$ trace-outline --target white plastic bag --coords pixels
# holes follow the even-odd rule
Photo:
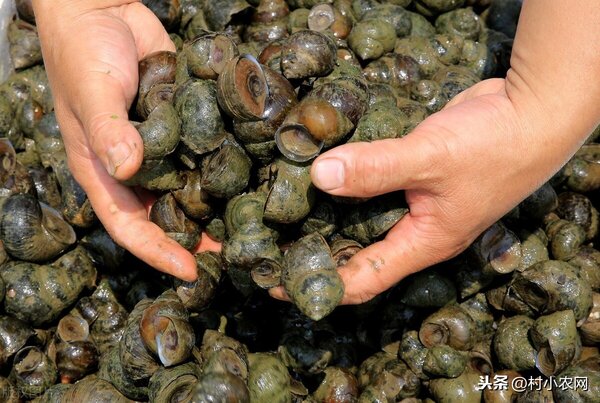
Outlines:
[[[7,36],[8,26],[14,15],[16,10],[14,0],[0,0],[0,82],[3,82],[9,76],[13,69],[10,57],[8,40]]]

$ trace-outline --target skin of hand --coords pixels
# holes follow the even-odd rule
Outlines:
[[[513,49],[511,68],[506,78],[485,80],[457,96],[441,111],[430,116],[405,138],[343,145],[321,155],[313,164],[311,174],[316,186],[332,195],[368,197],[403,189],[410,211],[382,240],[362,250],[339,270],[345,285],[344,304],[353,304],[368,301],[410,274],[455,256],[468,247],[477,236],[545,182],[572,156],[600,121],[600,27],[600,8],[595,0],[583,0],[575,7],[559,0],[525,0]],[[270,291],[273,297],[288,299],[280,286]]]
[[[136,0],[34,0],[33,4],[47,72],[53,93],[56,114],[61,130],[70,168],[75,178],[86,192],[97,215],[113,239],[138,257],[157,269],[189,281],[196,280],[196,263],[191,254],[170,238],[156,225],[148,221],[147,208],[150,198],[123,185],[118,181],[129,178],[139,169],[143,156],[143,142],[128,118],[128,111],[136,95],[138,87],[138,61],[147,55],[162,50],[175,51],[175,47],[159,21],[150,10]]]

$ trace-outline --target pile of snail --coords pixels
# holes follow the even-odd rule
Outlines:
[[[198,280],[188,283],[152,270],[115,243],[98,221],[84,191],[70,173],[44,66],[30,0],[17,0],[18,15],[9,27],[10,54],[16,71],[0,88],[0,401],[10,402],[362,402],[594,402],[600,394],[600,251],[595,249],[599,228],[597,198],[600,181],[600,127],[556,176],[487,230],[460,256],[411,276],[373,300],[358,306],[338,306],[345,291],[337,269],[363,248],[379,240],[409,212],[401,191],[367,200],[327,196],[312,185],[309,171],[314,157],[342,143],[403,137],[457,94],[481,80],[506,75],[521,2],[517,0],[143,0],[169,31],[178,51],[154,53],[139,62],[139,92],[129,116],[145,143],[142,169],[125,184],[146,189],[158,195],[148,217],[187,250],[194,251],[203,233],[222,244],[222,252],[195,252]],[[518,377],[587,377],[589,387],[516,390],[509,381]],[[271,299],[265,289],[283,286],[292,304]],[[507,378],[507,388],[481,388],[481,379]]]

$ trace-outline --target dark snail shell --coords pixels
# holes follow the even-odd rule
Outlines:
[[[194,154],[202,154],[214,150],[221,144],[225,137],[224,124],[217,103],[217,86],[215,82],[211,80],[202,80],[190,79],[181,85],[176,91],[174,95],[174,105],[179,114],[182,123],[181,130],[181,140]]]
[[[442,94],[441,87],[437,82],[430,80],[422,80],[411,86],[411,98],[419,102],[426,107],[429,113],[434,113],[442,109],[449,100]]]
[[[135,175],[122,183],[131,186],[138,186],[151,191],[166,191],[179,189],[184,187],[185,183],[182,173],[176,167],[174,162],[171,158],[167,157],[159,160],[144,160],[140,168]]]
[[[207,2],[203,8],[207,23],[213,31],[223,31],[227,25],[231,22],[232,18],[237,15],[242,13],[250,8],[250,5],[244,0],[225,0],[217,2]]]
[[[246,346],[240,342],[218,331],[208,329],[204,332],[200,354],[202,361],[202,367],[203,373],[207,374],[213,372],[221,374],[225,374],[229,373],[246,382],[249,374],[248,363],[248,350]]]
[[[38,200],[43,203],[50,206],[55,209],[60,210],[62,201],[61,195],[58,186],[54,173],[40,165],[38,166],[29,167],[28,170],[29,175],[34,184]]]
[[[0,236],[7,252],[13,256],[22,260],[34,262],[47,261],[57,256],[76,240],[75,233],[71,226],[63,220],[59,212],[44,204],[40,204],[33,196],[26,194],[17,194],[9,197],[4,203],[2,209],[3,213],[0,222]]]
[[[175,82],[176,64],[176,54],[168,51],[159,51],[146,56],[139,64],[139,92],[136,111],[142,118],[146,118],[151,111],[145,104],[145,99],[152,87],[164,84],[172,84]]]
[[[446,277],[434,271],[428,270],[409,277],[404,290],[401,302],[411,306],[424,308],[425,307],[441,307],[452,301],[456,300],[457,293],[454,284]]]
[[[528,333],[535,321],[527,316],[517,315],[509,318],[506,318],[499,323],[498,328],[494,336],[493,346],[498,360],[502,367],[518,371],[535,369],[536,357],[536,352],[529,339]]]
[[[459,350],[468,350],[476,343],[476,324],[472,317],[459,306],[455,305],[448,305],[434,313],[424,320],[419,331],[419,337],[424,346],[428,348],[438,345],[448,345]]]
[[[206,235],[211,239],[218,242],[222,242],[226,239],[226,234],[225,225],[223,219],[219,217],[214,217],[208,221],[205,225],[204,230]]]
[[[149,306],[143,312],[139,324],[141,337],[144,343],[151,352],[157,356],[162,364],[167,367],[179,364],[186,361],[190,357],[192,349],[195,343],[195,337],[193,329],[188,320],[188,313],[177,294],[172,290],[168,290],[160,296]]]
[[[455,378],[461,375],[465,369],[467,364],[467,356],[464,352],[456,350],[449,346],[445,345],[438,345],[430,348],[425,357],[423,364],[423,371],[430,376],[435,377]]]
[[[477,386],[481,375],[479,372],[470,369],[466,369],[458,378],[438,378],[430,380],[428,387],[430,393],[435,401],[442,402],[452,402],[456,401],[469,402],[480,402],[483,390]]]
[[[522,258],[522,253],[521,244],[518,237],[511,231],[506,228],[501,222],[497,222],[481,234],[474,243],[470,247],[474,255],[475,264],[481,267],[484,272],[503,274],[508,274],[519,268]]]
[[[554,258],[558,260],[568,261],[576,255],[578,250],[585,240],[586,236],[585,231],[581,226],[573,222],[560,219],[552,212],[545,218],[546,226],[545,230],[548,236],[550,243],[549,248]]]
[[[308,29],[308,18],[311,10],[306,8],[297,8],[290,12],[288,16],[288,32],[292,34],[300,31]]]
[[[418,12],[423,15],[429,17],[433,16],[456,9],[463,6],[466,0],[415,0],[415,7]]]
[[[18,319],[13,318],[9,316],[0,316],[0,367],[3,367],[9,360],[11,356],[25,346],[26,342],[34,333],[33,329],[25,323]]]
[[[201,229],[198,224],[186,217],[184,213],[179,207],[174,197],[171,193],[167,193],[156,201],[153,205],[149,217],[150,220],[161,228],[171,238],[178,242],[186,249],[191,250],[199,243],[201,235]]]
[[[298,222],[305,218],[310,212],[315,202],[316,192],[311,180],[310,173],[310,165],[305,163],[299,163],[280,158],[275,161],[270,167],[270,173],[268,193],[266,203],[264,209],[264,219],[271,222],[288,224]]]
[[[64,341],[57,344],[56,349],[56,365],[60,376],[61,382],[71,383],[82,378],[87,374],[95,371],[98,364],[99,353],[94,343],[89,340],[73,340],[71,341]]]
[[[453,99],[456,95],[479,82],[480,78],[467,68],[462,66],[449,66],[439,70],[432,78],[432,80],[436,81],[441,85],[442,93],[447,99]]]
[[[227,234],[230,236],[239,231],[242,227],[250,222],[262,223],[266,201],[266,195],[261,192],[253,192],[237,196],[228,201],[224,215],[225,226]]]
[[[583,227],[586,232],[586,239],[593,239],[598,233],[598,229],[599,223],[598,212],[594,207],[589,198],[581,194],[573,192],[563,192],[558,197],[558,206],[555,212],[560,218],[573,222]]]
[[[519,204],[519,211],[522,218],[527,219],[535,223],[540,223],[546,214],[550,213],[558,207],[558,200],[556,192],[552,186],[547,182],[529,196],[529,197]]]
[[[152,11],[161,22],[166,29],[170,31],[174,30],[178,26],[181,19],[181,8],[179,0],[142,0],[142,3]]]
[[[16,0],[15,3],[19,18],[32,24],[36,23],[35,22],[35,17],[33,9],[32,0]]]
[[[338,110],[354,124],[355,126],[368,109],[368,88],[367,83],[361,76],[355,77],[332,77],[328,82],[324,82],[327,77],[324,78],[322,82],[317,81],[313,89],[309,96],[325,100]],[[334,144],[330,141],[324,146],[328,147]]]
[[[173,152],[178,144],[180,139],[180,131],[181,123],[176,111],[170,102],[163,102],[155,107],[146,120],[137,126],[138,131],[142,139],[144,146],[144,159],[159,159]]]
[[[31,399],[45,392],[45,390],[55,383],[57,378],[57,370],[55,365],[42,350],[34,346],[22,348],[15,356],[10,377],[21,394],[26,398]]]
[[[118,344],[124,332],[127,320],[128,312],[118,301],[111,288],[106,280],[102,280],[92,295],[89,299],[90,303],[95,306],[96,314],[91,322],[90,331],[90,336],[101,355],[110,349],[118,349]]]
[[[419,378],[425,380],[429,378],[423,371],[423,367],[428,350],[419,340],[419,336],[417,331],[408,331],[403,334],[398,354],[398,357],[402,359]]]
[[[377,373],[373,380],[362,392],[358,401],[400,401],[405,398],[414,397],[418,395],[420,391],[421,383],[417,377],[405,364],[396,359],[385,364],[381,372]]]
[[[277,260],[267,258],[259,261],[252,266],[251,273],[252,280],[260,287],[266,289],[279,286],[281,284],[282,266]]]
[[[220,280],[223,267],[223,261],[220,254],[213,252],[205,252],[195,255],[197,269],[198,279],[191,283],[176,279],[174,284],[177,294],[188,311],[197,312],[204,308],[210,301],[216,293],[217,286]]]
[[[89,233],[81,239],[80,243],[86,250],[89,254],[94,264],[98,266],[106,269],[111,272],[115,272],[120,267],[124,260],[126,252],[124,248],[116,244],[104,228],[97,228]]]
[[[226,64],[224,69],[217,81],[217,98],[219,104],[226,114],[237,120],[246,121],[261,120],[264,116],[267,100],[269,96],[269,89],[263,68],[257,60],[252,56],[246,53],[231,60]]]
[[[600,385],[600,377],[598,369],[598,362],[597,357],[593,357],[571,366],[562,372],[560,376],[569,379],[587,379],[588,387],[574,388],[564,388],[570,390],[560,390],[563,388],[555,388],[553,392],[555,401],[562,402],[574,402],[593,401],[600,392],[598,385]]]
[[[600,290],[600,252],[590,246],[584,246],[579,248],[577,254],[567,262],[569,263],[577,268],[580,276],[585,283],[589,284],[592,289],[596,291]]]
[[[109,350],[101,357],[99,366],[98,377],[110,383],[121,393],[132,400],[141,401],[148,399],[148,386],[137,386],[134,382],[125,372],[121,363],[119,348],[117,347]]]
[[[190,401],[195,387],[200,377],[200,367],[195,363],[191,362],[170,368],[159,368],[150,379],[148,387],[148,392],[149,401],[156,402]]]
[[[336,269],[329,247],[324,239],[319,234],[315,233],[304,237],[294,243],[287,251],[284,257],[284,268],[282,279],[285,290],[292,300],[305,315],[314,320],[319,320],[331,313],[341,300],[344,290],[343,283]]]
[[[0,394],[3,398],[6,403],[20,403],[21,401],[20,394],[15,385],[8,379],[4,377],[0,377]],[[41,402],[44,403],[46,402]]]
[[[243,149],[237,145],[225,143],[203,160],[202,169],[201,187],[214,197],[228,199],[242,192],[248,185],[250,178],[250,171],[252,166],[252,162]]]
[[[352,20],[348,17],[340,12],[334,5],[322,3],[314,6],[310,11],[307,18],[307,25],[310,30],[321,32],[328,31],[336,38],[344,39],[350,34],[353,24]]]
[[[248,387],[250,394],[250,400],[258,402],[265,402],[282,403],[289,402],[291,397],[290,376],[286,367],[282,361],[275,355],[263,353],[257,353],[248,355],[249,365],[249,370]]]
[[[250,397],[248,388],[242,379],[228,372],[226,373],[209,373],[201,376],[195,388],[191,403],[215,402],[236,403],[250,403]]]
[[[205,32],[189,42],[184,43],[183,51],[187,64],[187,69],[192,76],[202,79],[211,79],[216,80],[223,71],[227,63],[238,55],[237,44],[229,37],[220,33],[213,33]]]
[[[388,363],[392,363],[396,360],[395,356],[384,351],[379,351],[366,359],[362,362],[357,372],[357,377],[359,389],[363,390],[370,384],[374,382],[375,378],[383,372],[383,370]]]
[[[4,265],[1,275],[6,285],[6,295],[4,301],[4,311],[32,325],[38,326],[52,321],[57,318],[62,311],[75,302],[83,289],[92,287],[96,280],[96,270],[87,254],[82,248],[78,248],[66,253],[49,265],[37,265],[32,263],[18,262],[11,262]]]
[[[592,291],[590,285],[584,282],[575,268],[566,262],[552,260],[534,264],[522,273],[516,274],[510,287],[521,300],[540,314],[546,314],[567,309],[573,309],[577,321],[581,320],[588,316],[592,303]]]
[[[186,171],[184,174],[185,184],[183,188],[171,191],[179,206],[188,217],[198,220],[203,220],[211,216],[213,211],[212,202],[211,198],[206,191],[202,189],[201,182],[201,176],[199,170],[195,170],[191,171]]]
[[[281,251],[275,242],[276,238],[272,230],[260,222],[255,221],[251,221],[240,226],[238,230],[228,236],[223,245],[223,256],[228,263],[248,270],[265,260],[277,262],[281,260]]]
[[[372,105],[358,123],[356,129],[348,142],[355,142],[364,141],[368,142],[390,138],[401,138],[409,132],[409,125],[408,118],[396,105],[396,101],[389,100],[383,100]]]
[[[122,337],[119,343],[119,360],[125,377],[135,383],[142,383],[149,379],[152,375],[161,366],[155,360],[151,353],[143,342],[141,336],[140,323],[144,310],[153,304],[151,299],[142,299],[134,308],[130,314]]]
[[[564,311],[559,311],[546,316],[542,316],[537,319],[530,331],[530,336],[533,344],[537,351],[536,364],[537,369],[543,374],[547,376],[553,375],[559,373],[570,365],[577,357],[580,346],[580,342],[575,321],[576,319],[571,309]]]
[[[326,202],[317,203],[312,211],[304,220],[300,230],[303,235],[307,235],[314,232],[318,232],[325,238],[327,238],[335,233],[336,227],[337,215],[334,206],[330,203]]]
[[[88,228],[97,222],[96,216],[89,200],[85,192],[73,176],[68,166],[66,154],[61,152],[52,157],[52,161],[51,165],[61,190],[62,200],[62,215],[69,224],[81,228]]]
[[[337,49],[333,40],[320,32],[308,30],[302,30],[291,35],[282,43],[281,60],[281,69],[284,76],[289,79],[298,79],[319,76],[324,76],[328,74],[333,70],[337,56]]]

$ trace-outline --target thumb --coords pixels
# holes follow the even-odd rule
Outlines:
[[[343,196],[370,197],[402,189],[408,189],[416,187],[425,181],[435,180],[439,160],[442,151],[439,140],[434,141],[427,133],[421,131],[417,128],[405,138],[380,140],[369,143],[352,143],[339,146],[327,152],[316,159],[312,166],[311,172],[313,183],[322,190],[334,195]]]
[[[91,73],[85,84],[85,90],[94,95],[82,99],[78,114],[86,132],[89,144],[110,175],[120,180],[128,179],[138,170],[143,158],[143,142],[138,132],[129,121],[127,109],[127,102],[120,81],[106,73]]]

